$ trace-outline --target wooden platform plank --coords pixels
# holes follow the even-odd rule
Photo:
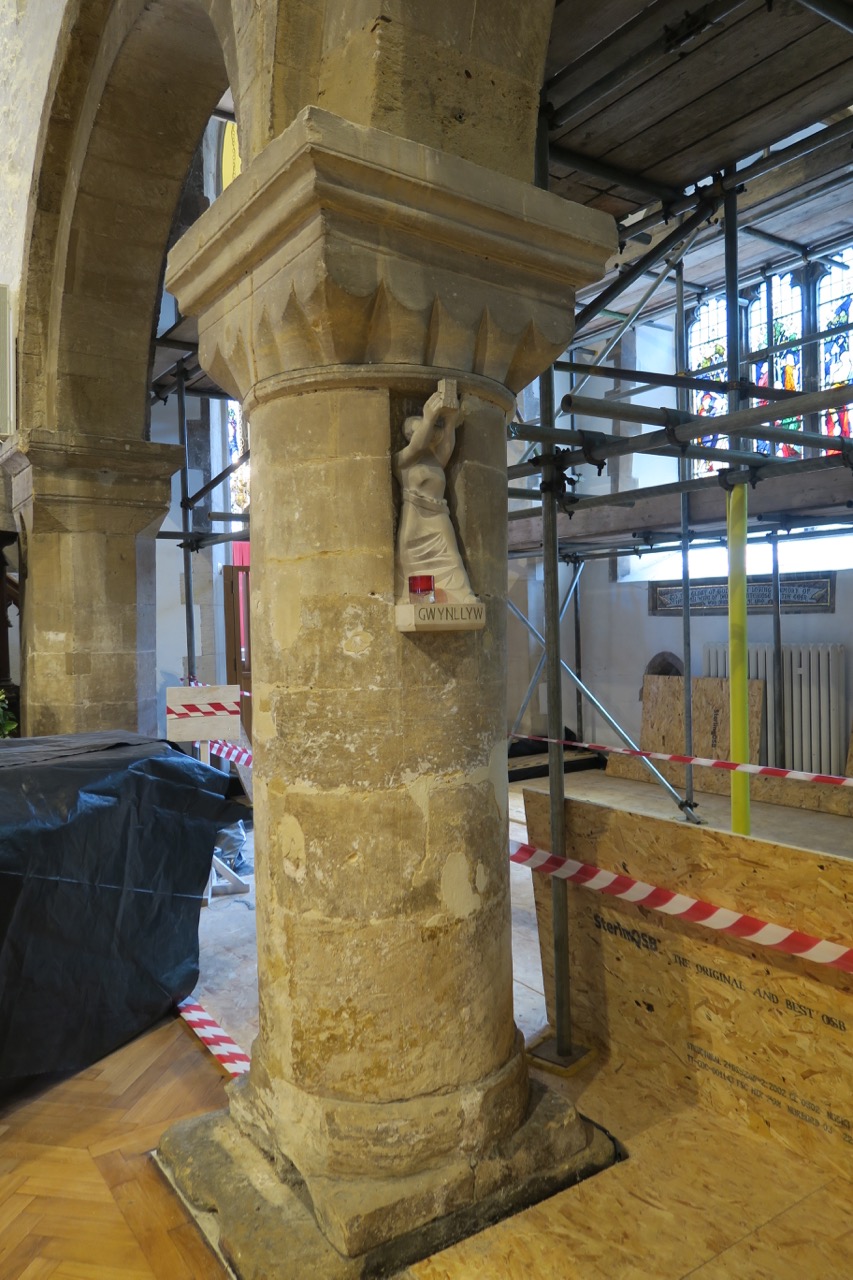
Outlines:
[[[135,1266],[131,1268],[119,1268],[109,1265],[95,1264],[89,1261],[82,1263],[73,1260],[61,1261],[52,1275],[53,1280],[164,1280],[163,1276],[157,1278],[148,1266]]]
[[[558,535],[562,546],[570,550],[573,543],[590,541],[612,546],[621,537],[630,538],[645,531],[678,531],[680,518],[679,494],[643,499],[641,490],[633,507],[617,505],[576,510],[572,518],[562,513],[557,517]],[[847,515],[846,503],[849,499],[849,474],[839,468],[830,467],[812,475],[784,475],[758,487],[750,502],[750,514],[759,519],[783,512],[791,515],[812,512],[824,515],[834,509]],[[690,493],[690,526],[725,528],[725,493],[718,484]],[[509,522],[508,538],[510,551],[520,551],[540,548],[542,543],[541,518],[537,516]]]
[[[738,85],[746,74],[752,75],[762,62],[788,50],[794,41],[816,30],[814,15],[804,10],[796,11],[787,22],[768,21],[766,13],[743,15],[743,9],[723,23],[714,25],[700,50],[694,44],[688,57],[670,63],[630,88],[613,102],[571,122],[571,146],[594,156],[607,157],[636,171],[644,146],[657,130],[665,129],[673,114],[685,120],[685,130],[690,130],[694,105],[711,86],[725,86],[718,99],[727,104],[717,115],[721,123],[738,110]]]
[[[31,1231],[16,1239],[13,1246],[10,1241],[9,1247],[0,1250],[0,1274],[12,1280],[17,1280],[23,1270],[30,1268],[34,1262],[38,1261],[41,1247],[43,1240]]]
[[[752,835],[763,840],[831,854],[841,858],[853,858],[853,842],[850,819],[841,815],[811,811],[755,801],[751,804]],[[566,779],[565,797],[585,800],[592,804],[626,809],[635,813],[666,818],[682,826],[686,825],[679,809],[667,792],[655,781],[635,781],[611,775],[609,770],[585,775],[581,779]],[[711,794],[700,789],[696,791],[697,814],[709,828],[722,832],[731,832],[731,807],[729,797]],[[533,792],[547,794],[547,781],[534,780],[520,785]]]
[[[2,1186],[0,1186],[0,1240],[4,1239],[4,1234],[20,1214],[26,1210],[33,1203],[34,1197],[20,1192],[16,1189],[13,1193],[4,1196]]]
[[[839,39],[829,26],[822,24],[781,51],[755,65],[741,82],[744,92],[738,92],[737,81],[717,84],[692,104],[688,126],[682,122],[682,113],[676,113],[608,153],[607,160],[639,168],[662,181],[682,184],[699,176],[697,167],[707,163],[710,155],[721,166],[771,144],[839,107],[845,96],[842,87],[850,43]],[[789,86],[784,94],[779,92],[780,83]],[[811,74],[815,66],[822,69],[819,75]]]

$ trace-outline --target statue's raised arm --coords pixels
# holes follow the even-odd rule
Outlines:
[[[404,424],[405,446],[393,456],[394,472],[400,485],[402,500],[397,539],[396,592],[398,600],[408,599],[408,579],[414,576],[433,578],[437,600],[472,601],[474,597],[461,556],[445,496],[446,481],[445,470],[454,450],[457,430],[463,416],[454,380],[445,379],[425,404],[421,415],[407,418]]]

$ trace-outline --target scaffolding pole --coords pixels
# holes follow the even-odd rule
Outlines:
[[[558,486],[563,478],[552,460],[544,467],[542,482],[542,518],[543,540],[545,653],[547,678],[547,727],[548,743],[551,851],[565,857],[565,809],[563,728],[559,609],[559,563],[557,526],[558,506]],[[571,991],[569,961],[568,889],[565,881],[552,878],[552,902],[555,972],[555,1015],[556,1058],[567,1064],[575,1058],[571,1022]]]
[[[629,266],[609,285],[589,303],[580,310],[576,317],[576,334],[584,329],[588,323],[650,268],[665,257],[694,231],[699,229],[716,211],[720,202],[718,197],[702,198],[693,213],[676,228]]]
[[[689,519],[689,495],[685,490],[680,497],[682,589],[683,700],[684,734],[684,753],[693,757],[692,648],[690,613],[690,580],[689,557],[690,542]],[[687,365],[687,335],[684,292],[683,263],[679,262],[675,269],[676,283],[675,353],[677,374],[681,374]],[[694,805],[694,786],[693,765],[687,765],[685,771],[685,800],[688,805]],[[688,389],[679,385],[676,390],[677,408],[684,413],[688,410]],[[685,481],[690,478],[687,456],[679,458],[679,479]]]
[[[730,758],[736,763],[749,763],[749,735],[746,556],[747,535],[747,491],[744,485],[727,493],[728,597],[730,735]],[[734,834],[750,835],[750,799],[749,774],[733,773],[731,779],[731,826]]]
[[[192,538],[192,512],[189,500],[188,474],[189,470],[189,454],[185,387],[186,375],[183,367],[179,365],[176,372],[177,383],[178,433],[179,443],[183,451],[183,463],[180,473],[182,537]],[[185,542],[182,547],[184,582],[184,594],[187,652],[187,677],[192,680],[197,676],[196,659],[195,615],[194,604],[192,552],[189,542]]]
[[[564,749],[559,744],[563,736],[562,683],[560,664],[560,624],[558,537],[558,485],[564,487],[564,474],[552,456],[545,464],[541,485],[546,667],[551,851],[564,856],[565,843]],[[575,1058],[572,1041],[570,986],[568,890],[565,881],[552,878],[552,902],[555,988],[555,1052],[557,1061],[567,1065]],[[547,190],[549,186],[548,145],[548,115],[543,102],[539,117],[535,163],[536,184]],[[554,370],[551,365],[539,378],[540,421],[553,429],[555,418]]]
[[[544,670],[546,659],[546,655],[543,650],[520,706],[518,713],[508,736],[512,738],[518,733],[525,714]],[[562,623],[568,606],[578,589],[583,566],[583,562],[576,564],[573,578],[561,604],[559,614],[559,622]]]
[[[819,15],[827,21],[836,25],[849,34],[853,34],[853,12],[849,3],[844,0],[797,0],[803,7]]]
[[[620,368],[613,366],[591,365],[576,361],[556,361],[554,367],[559,372],[584,373],[587,381],[591,376],[614,380],[630,380],[645,384],[642,388],[643,393],[657,386],[677,389],[705,391],[710,390],[723,394],[731,391],[733,387],[731,380],[716,380],[691,376],[682,373],[670,374],[653,371]],[[762,400],[786,400],[799,393],[779,388],[761,386],[743,380],[738,388],[749,397]],[[684,310],[683,295],[680,304],[678,300],[678,284],[676,284],[676,314]],[[686,348],[685,344],[685,365],[679,364],[679,370],[684,370],[686,363]],[[681,290],[685,286],[682,279]],[[576,395],[578,388],[573,388]]]
[[[186,500],[188,507],[193,508],[200,500],[219,486],[222,482],[250,460],[250,450],[246,449],[240,456],[227,466]],[[239,516],[231,516],[232,519],[239,519]]]
[[[612,421],[616,419],[665,428],[661,431],[629,438],[611,437],[598,442],[592,441],[591,457],[581,450],[566,461],[572,466],[585,461],[600,462],[610,456],[688,442],[707,434],[711,426],[717,434],[753,439],[832,450],[850,448],[850,444],[836,437],[771,425],[782,411],[786,417],[797,417],[846,405],[853,397],[853,382],[817,392],[795,393],[787,400],[783,410],[774,405],[761,405],[711,417],[682,413],[661,407],[614,404],[590,397],[564,396],[561,405],[563,411]],[[520,424],[513,424],[513,432],[520,438],[530,438]]]
[[[635,751],[639,749],[627,733],[562,658],[560,664],[561,668],[570,678],[586,700],[604,719],[626,746]],[[698,824],[698,821],[685,806],[679,793],[650,761],[644,759],[643,763],[667,792],[688,820]],[[508,601],[508,607],[544,648],[545,640],[541,634],[512,601]]]
[[[657,275],[635,305],[618,325],[615,332],[606,342],[597,359],[605,360],[617,346],[625,332],[633,325],[650,300],[669,276],[669,265]],[[558,360],[553,367],[559,371],[572,371],[575,366],[585,372],[585,376],[572,388],[572,394],[578,395],[593,374],[584,366],[571,361],[563,362]],[[686,236],[671,261],[681,261],[692,245],[698,233],[698,228]],[[622,281],[622,288],[627,287],[627,281]]]
[[[574,668],[579,680],[582,680],[582,639],[580,581],[579,576],[574,598],[573,615],[574,649]],[[579,740],[584,742],[583,697],[580,686],[576,685],[575,689],[576,707],[576,732]],[[578,560],[577,565],[578,573],[583,566],[583,562]]]
[[[774,531],[770,536],[772,552],[773,647],[774,653],[774,672],[775,676],[773,692],[774,708],[774,763],[777,768],[785,767],[784,752],[785,733],[784,718],[784,701],[782,685],[782,640],[781,617],[781,581],[779,565],[779,544],[778,532]]]
[[[737,763],[749,763],[748,648],[748,623],[746,557],[748,509],[748,492],[746,484],[727,490],[728,609],[730,740],[730,758]],[[727,375],[734,385],[728,396],[729,425],[738,419],[741,408],[741,395],[737,385],[741,375],[741,324],[738,276],[738,215],[737,188],[733,181],[734,171],[728,170],[725,177],[731,180],[724,193],[724,246],[727,336]],[[733,833],[750,835],[750,787],[748,774],[736,773],[731,778],[731,825]],[[729,441],[736,449],[741,443],[729,429]]]
[[[627,452],[642,452],[670,458],[723,462],[733,467],[762,468],[773,463],[764,453],[699,445],[683,444],[660,446],[645,450],[631,450]],[[542,469],[540,459],[531,459],[528,463],[517,464],[508,470],[508,478],[529,477]],[[581,432],[573,433],[585,437],[584,443],[589,444],[591,440],[603,441],[625,438],[594,433]],[[509,487],[508,498],[516,500],[525,500],[531,497],[531,490]],[[568,432],[553,443],[575,444]]]

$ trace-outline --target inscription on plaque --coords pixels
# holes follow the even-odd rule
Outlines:
[[[780,580],[780,600],[782,612],[795,613],[835,612],[835,572],[828,571],[820,574],[801,574],[783,575]],[[697,615],[727,614],[728,610],[728,582],[724,579],[692,580],[689,591],[690,613]],[[649,613],[653,616],[681,615],[683,606],[683,588],[680,582],[650,582],[649,587]],[[770,613],[773,609],[773,582],[770,576],[749,578],[747,586],[747,605],[749,613]]]

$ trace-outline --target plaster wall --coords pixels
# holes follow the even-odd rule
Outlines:
[[[682,655],[682,625],[680,617],[664,618],[648,616],[648,582],[611,582],[608,561],[589,563],[583,577],[582,630],[583,675],[593,690],[630,734],[639,736],[642,710],[640,694],[645,666],[657,652],[668,651]],[[814,615],[784,614],[782,618],[782,644],[838,643],[846,645],[847,673],[847,720],[852,720],[851,693],[853,686],[853,569],[837,573],[836,613]],[[693,650],[692,675],[702,675],[702,644],[727,641],[727,620],[724,615],[694,619],[692,631]],[[748,643],[772,644],[772,616],[749,614]],[[594,712],[585,711],[585,732],[595,741],[614,742],[613,733]],[[565,627],[561,638],[566,655],[572,652],[572,634]]]

